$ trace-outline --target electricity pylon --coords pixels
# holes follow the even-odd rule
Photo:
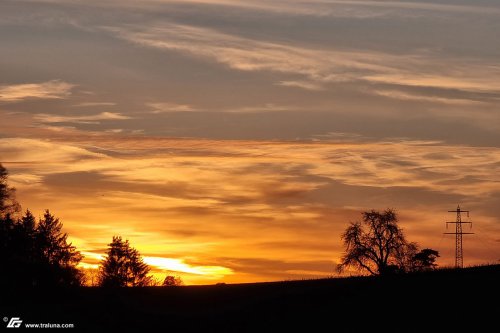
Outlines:
[[[462,224],[466,223],[470,225],[470,228],[472,228],[472,222],[463,222],[461,219],[461,213],[467,213],[467,217],[469,217],[469,211],[461,210],[460,206],[458,205],[457,209],[452,211],[447,211],[456,213],[456,221],[452,222],[446,222],[446,229],[450,223],[455,224],[456,228],[456,232],[447,232],[443,234],[453,234],[456,236],[455,241],[456,245],[455,252],[455,268],[463,268],[463,254],[462,235],[467,234],[474,234],[471,232],[462,232]]]

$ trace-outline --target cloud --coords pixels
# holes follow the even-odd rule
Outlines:
[[[71,90],[75,85],[59,80],[54,80],[41,83],[18,84],[12,85],[4,85],[0,86],[0,101],[12,102],[16,102],[28,99],[36,98],[41,99],[63,99],[71,95]]]
[[[46,114],[38,114],[34,115],[34,119],[39,122],[44,123],[66,123],[64,122],[73,123],[92,123],[97,122],[103,120],[122,120],[131,119],[131,117],[123,115],[119,113],[107,112],[103,112],[98,114],[93,115],[79,116],[65,116]]]
[[[207,110],[203,112],[218,112],[241,113],[256,113],[265,112],[288,111],[295,110],[296,108],[292,106],[277,105],[272,103],[268,103],[261,105],[247,106],[231,107],[222,109],[212,110],[213,111]],[[164,102],[165,103],[150,103],[146,104],[153,109],[150,113],[155,114],[172,113],[195,112],[200,112],[201,110],[194,107],[195,106],[184,104],[180,104]]]
[[[366,57],[361,54],[355,55],[348,52],[322,51],[275,43],[254,40],[223,33],[214,29],[169,23],[148,27],[129,26],[119,27],[104,27],[103,29],[110,32],[123,39],[145,46],[188,53],[194,56],[211,59],[235,69],[243,71],[259,71],[266,70],[302,74],[318,80],[334,80],[336,65],[340,68],[356,68],[362,70],[369,70],[382,67],[382,65],[367,63],[360,59]]]
[[[496,73],[495,76],[500,73],[500,67],[496,68],[487,66],[470,66],[467,72],[456,75],[450,74],[454,69],[458,71],[460,66],[467,66],[456,61],[450,61],[449,66],[449,71],[446,69],[441,71],[441,73],[433,74],[430,73],[430,68],[420,72],[403,71],[390,73],[380,73],[364,76],[364,79],[377,83],[395,84],[412,87],[428,87],[442,89],[451,89],[475,92],[483,92],[500,93],[500,84],[493,82],[491,74]],[[447,77],[448,72],[451,76]]]
[[[224,110],[225,112],[238,113],[255,113],[266,112],[289,111],[297,109],[294,106],[276,105],[272,103],[268,103],[263,105],[249,106],[245,106],[233,108],[231,108]]]
[[[482,210],[494,215],[500,181],[500,149],[445,145],[438,142],[397,141],[372,143],[321,140],[312,142],[262,141],[226,141],[137,137],[116,137],[102,134],[77,138],[75,142],[62,143],[22,139],[0,139],[1,159],[12,172],[19,199],[36,213],[49,206],[55,207],[70,235],[84,241],[80,246],[82,250],[100,253],[113,234],[119,234],[129,239],[157,270],[174,270],[189,275],[192,282],[203,283],[213,274],[230,281],[245,281],[326,275],[341,251],[339,236],[347,221],[358,219],[360,210],[373,208],[382,209],[396,205],[409,238],[432,247],[432,241],[439,241],[440,230],[436,230],[436,212],[459,201],[469,208],[479,201],[483,202]],[[222,260],[223,253],[230,253],[234,260]],[[259,267],[261,274],[251,274],[254,266]],[[251,252],[254,263],[246,260]],[[476,216],[487,224],[483,214]],[[87,264],[95,264],[95,259],[89,258]]]
[[[105,132],[110,133],[123,133],[124,131],[124,129],[107,129],[109,130],[105,130]]]
[[[198,111],[197,109],[190,105],[184,104],[179,104],[166,102],[163,102],[159,103],[150,103],[146,104],[153,109],[150,113],[157,114],[161,113],[178,112],[185,112]]]
[[[82,102],[84,103],[80,103],[72,105],[74,107],[88,107],[105,106],[114,106],[117,104],[113,102]]]
[[[303,81],[282,81],[278,83],[278,85],[288,87],[292,87],[301,88],[306,90],[317,91],[324,90],[324,87],[316,83]]]
[[[211,7],[218,7],[222,10],[229,8],[244,10],[250,10],[283,14],[294,15],[329,17],[366,18],[401,15],[397,10],[405,10],[413,12],[423,11],[427,15],[434,12],[496,14],[500,13],[500,9],[490,3],[468,4],[437,3],[410,1],[359,1],[331,0],[327,1],[315,0],[310,0],[306,2],[295,0],[282,1],[278,0],[183,0],[181,4],[196,9]],[[167,6],[174,6],[179,5],[179,1],[169,0],[125,0],[120,2],[120,7],[157,9],[158,10]],[[85,5],[91,4],[106,7],[117,7],[114,3],[94,0],[88,0]],[[69,0],[39,0],[40,2],[59,3],[67,4]]]
[[[69,163],[91,159],[102,159],[104,155],[91,152],[85,149],[74,145],[51,142],[47,140],[20,138],[0,138],[0,151],[3,162],[26,164],[34,164],[39,171],[34,174],[39,176],[39,172],[46,170],[46,167],[50,169],[50,172],[57,172],[58,168],[66,169]]]
[[[394,99],[405,101],[414,101],[435,103],[452,105],[467,106],[475,106],[488,105],[487,102],[477,100],[461,98],[449,98],[434,96],[428,96],[419,94],[415,94],[397,90],[375,90],[373,93],[377,95],[389,98]]]
[[[215,29],[174,23],[155,23],[148,25],[127,25],[102,27],[102,29],[122,39],[147,47],[184,53],[200,59],[214,61],[240,71],[270,71],[304,76],[304,80],[284,80],[278,84],[313,90],[321,90],[327,84],[352,81],[415,87],[428,87],[442,89],[460,89],[466,91],[500,93],[500,83],[494,78],[500,75],[500,67],[490,62],[479,63],[473,59],[467,59],[456,57],[445,59],[436,54],[416,51],[399,55],[386,52],[360,49],[330,48],[316,48],[252,39],[222,32]]]

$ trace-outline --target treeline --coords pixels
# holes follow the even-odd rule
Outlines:
[[[15,197],[15,189],[8,185],[8,172],[0,163],[0,263],[2,270],[0,277],[0,286],[5,287],[24,288],[28,287],[43,288],[62,286],[81,286],[90,284],[85,271],[78,266],[84,256],[68,240],[68,234],[62,231],[63,223],[47,209],[38,221],[28,209],[24,214],[20,214],[21,208]],[[105,287],[152,286],[162,285],[167,286],[175,286],[183,284],[180,278],[168,275],[162,283],[149,274],[151,269],[143,260],[139,252],[131,246],[128,240],[124,240],[119,236],[114,236],[98,269],[96,280],[91,284]]]

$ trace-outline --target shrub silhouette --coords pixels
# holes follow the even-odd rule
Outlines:
[[[164,280],[162,284],[162,286],[168,287],[175,286],[181,286],[183,285],[183,281],[182,280],[179,276],[167,275]]]
[[[439,255],[438,251],[432,249],[426,248],[417,253],[413,256],[413,260],[412,265],[413,263],[412,271],[422,271],[431,270],[437,267],[437,264],[435,264],[435,261]]]

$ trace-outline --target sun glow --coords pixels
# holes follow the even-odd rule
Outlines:
[[[197,275],[209,276],[215,279],[223,278],[224,276],[233,274],[232,270],[228,268],[219,266],[193,266],[188,264],[181,259],[166,258],[160,257],[144,257],[144,260],[147,264],[162,270],[185,273]]]

